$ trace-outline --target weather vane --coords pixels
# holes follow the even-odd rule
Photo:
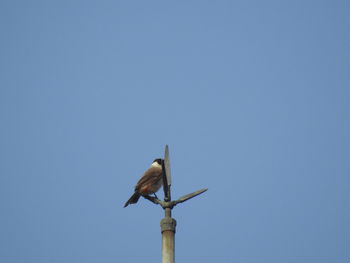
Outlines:
[[[141,196],[155,204],[160,205],[165,211],[165,216],[160,222],[162,237],[162,263],[174,263],[175,255],[175,242],[176,220],[171,217],[171,211],[177,204],[182,203],[208,190],[208,188],[202,189],[181,197],[173,202],[171,199],[171,187],[172,181],[170,169],[169,147],[166,144],[164,159],[156,159],[152,162],[151,166],[144,174],[136,184],[134,193],[125,204],[124,208],[130,204],[135,204]],[[163,183],[164,197],[164,201],[161,201],[156,195],[156,193],[160,188]],[[155,197],[151,196],[152,193]]]

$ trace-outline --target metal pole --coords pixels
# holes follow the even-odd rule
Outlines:
[[[161,205],[165,212],[165,216],[160,222],[162,237],[162,263],[175,263],[175,240],[176,224],[176,220],[171,217],[171,211],[173,207],[180,203],[182,203],[194,197],[203,193],[208,190],[207,188],[199,190],[181,197],[175,201],[171,201],[171,191],[170,191],[172,179],[171,178],[170,168],[169,151],[168,145],[166,145],[165,150],[165,155],[163,163],[162,161],[163,179],[164,201],[162,201],[155,197],[144,195],[146,196],[142,196],[155,204]]]
[[[165,217],[161,220],[160,225],[161,225],[162,241],[162,263],[174,263],[175,261],[175,238],[176,220],[171,217],[171,208],[165,208]]]

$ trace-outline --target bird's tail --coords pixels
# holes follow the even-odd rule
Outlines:
[[[124,207],[126,207],[130,204],[134,204],[137,203],[140,197],[140,194],[136,192],[135,192],[125,204]]]

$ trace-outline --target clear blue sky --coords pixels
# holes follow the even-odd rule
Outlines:
[[[162,157],[165,144],[169,144],[173,176],[173,198],[207,186],[208,192],[174,209],[173,216],[177,219],[176,262],[299,263],[350,263],[350,152],[350,5],[348,1],[158,1],[4,1],[0,3],[0,233],[0,263],[160,262],[161,235],[159,225],[163,211],[143,198],[137,205],[123,208],[124,203],[132,193],[135,183],[154,158]]]

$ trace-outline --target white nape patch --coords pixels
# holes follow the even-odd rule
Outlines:
[[[161,168],[161,165],[156,162],[153,162],[151,165],[151,167],[154,167]]]

